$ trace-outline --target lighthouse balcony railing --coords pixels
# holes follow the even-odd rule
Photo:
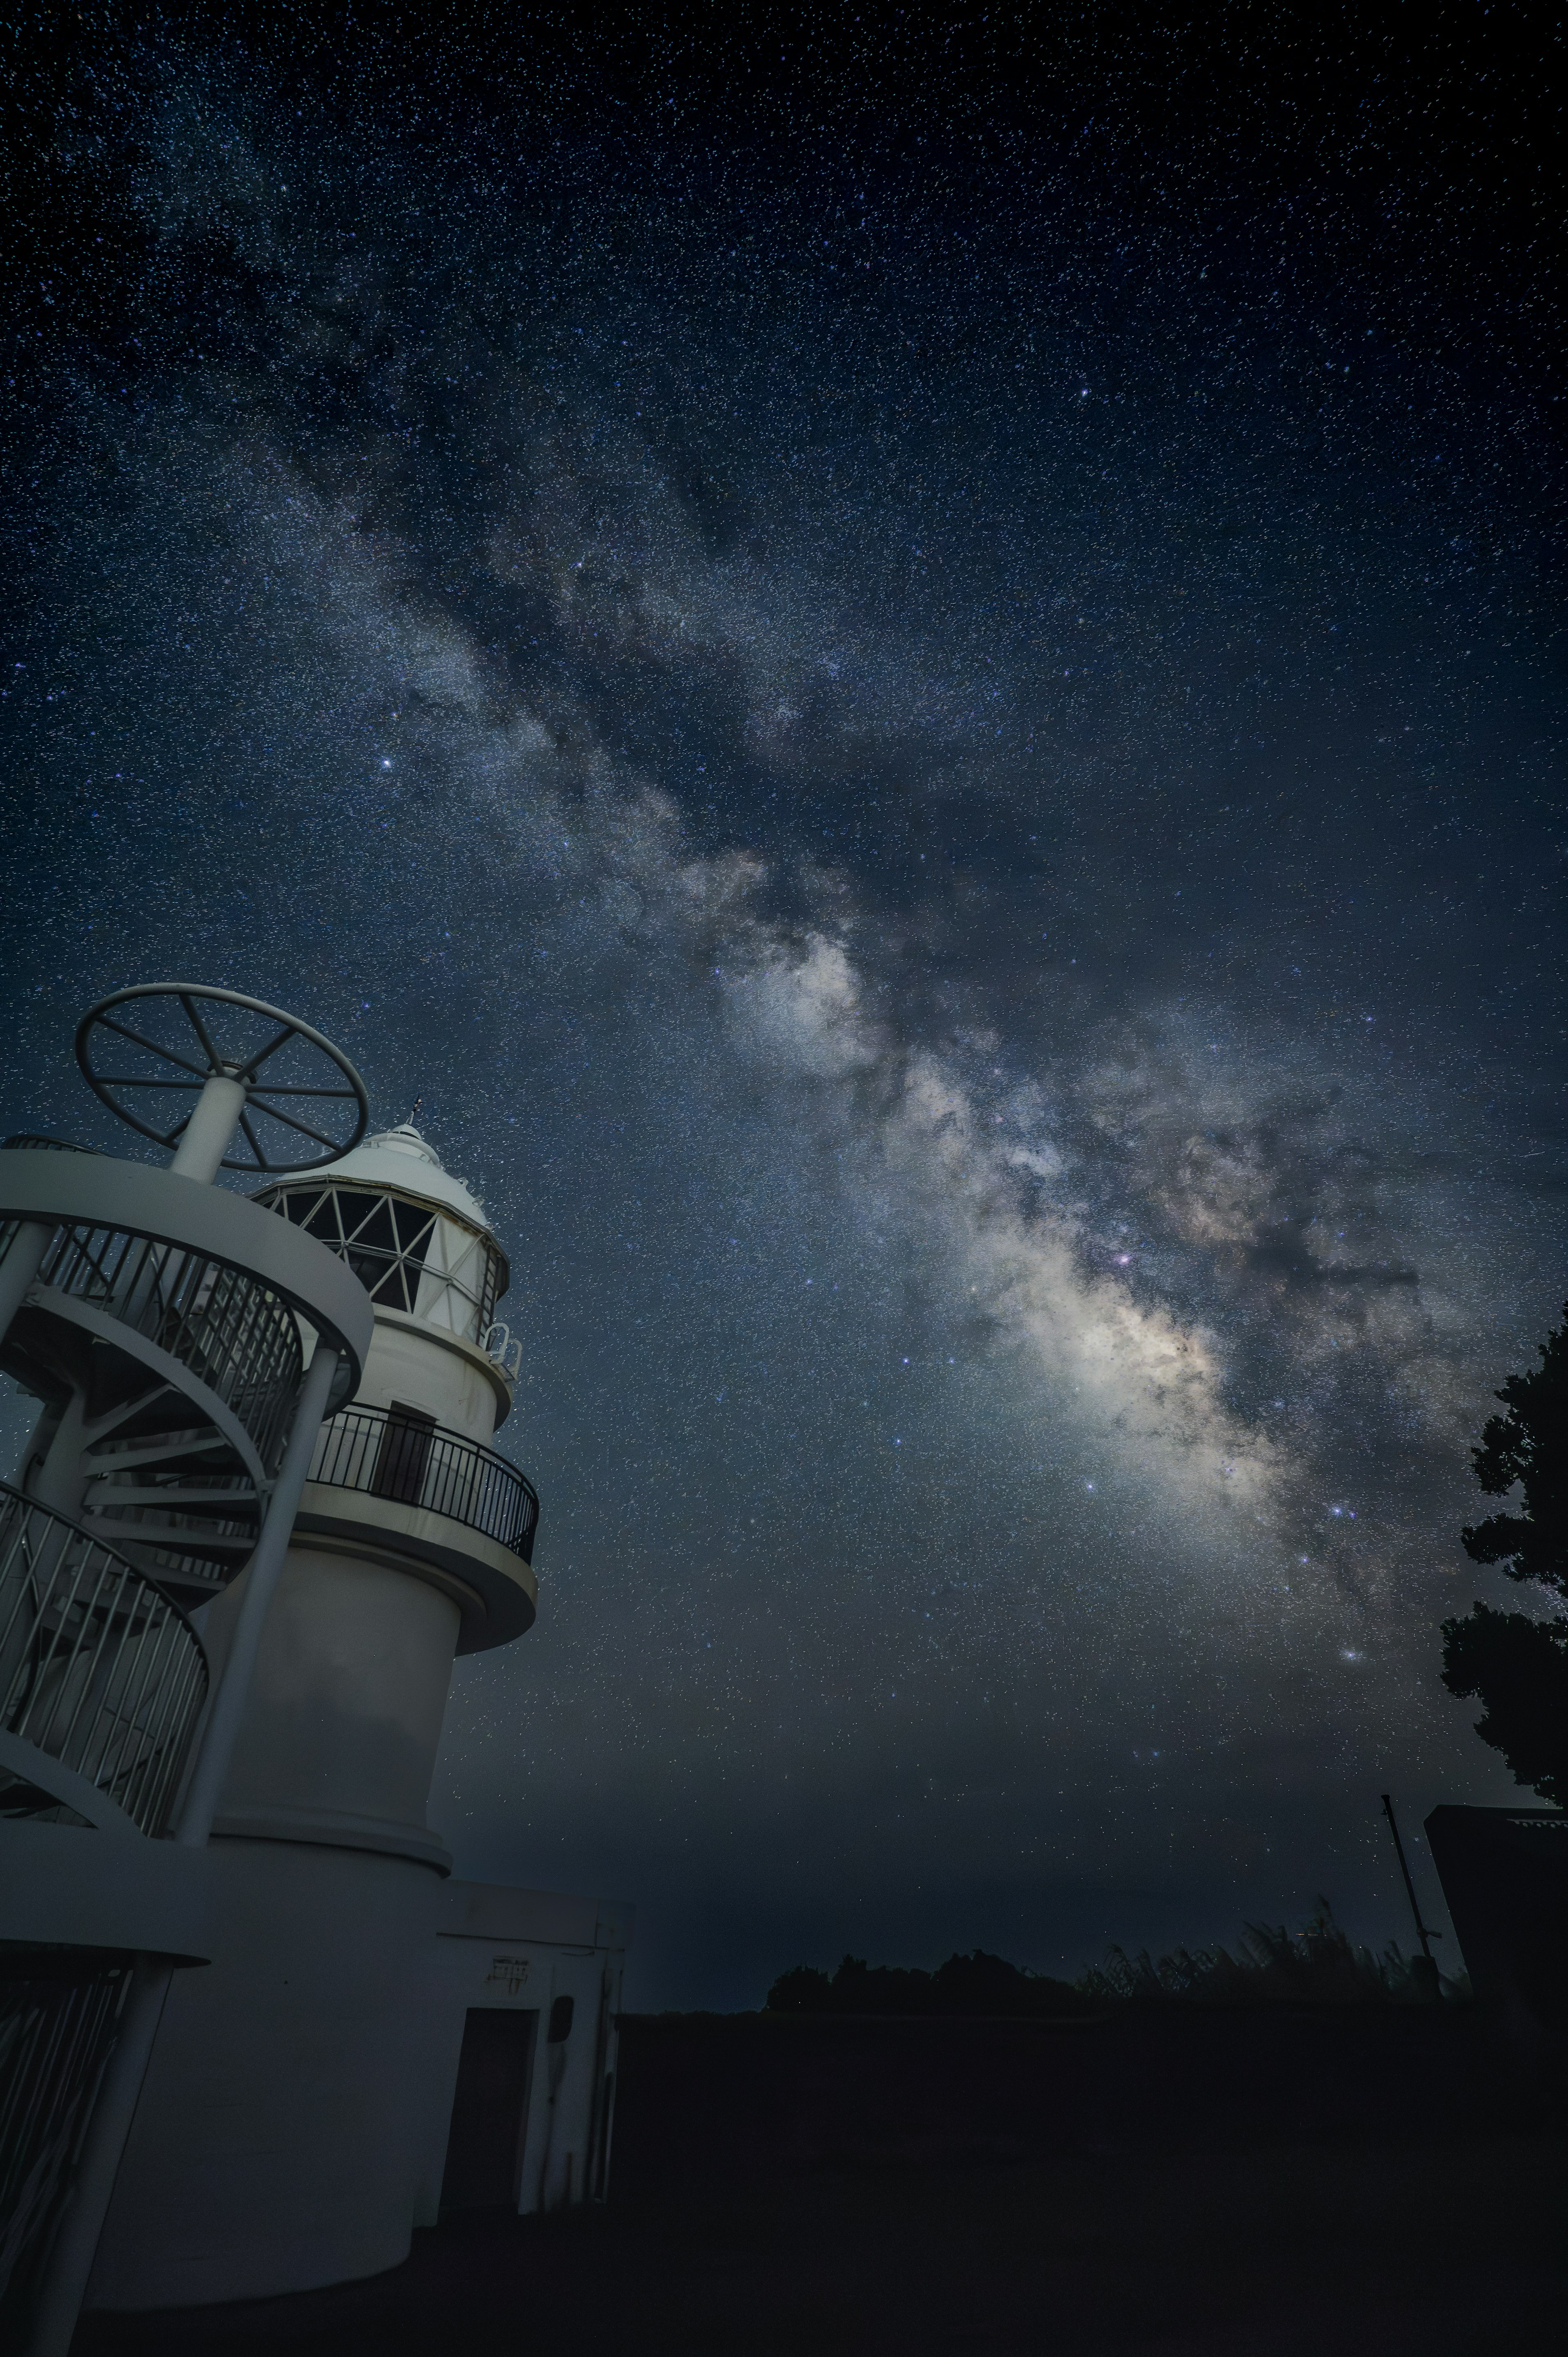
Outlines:
[[[39,1758],[36,1784],[14,1767],[0,1772],[0,1817],[51,1813],[48,1762],[73,1772],[110,1798],[142,1833],[164,1834],[208,1689],[208,1663],[200,1639],[177,1605],[124,1557],[74,1523],[0,1482],[0,1730],[31,1747]]]
[[[323,1425],[309,1475],[311,1482],[369,1494],[440,1514],[483,1534],[529,1563],[540,1510],[536,1491],[518,1469],[498,1453],[419,1415],[402,1410],[356,1406],[340,1412]]]

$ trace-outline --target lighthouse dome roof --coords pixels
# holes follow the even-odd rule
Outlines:
[[[408,1122],[370,1136],[350,1152],[321,1170],[318,1176],[333,1184],[347,1183],[393,1189],[449,1211],[472,1226],[490,1233],[490,1222],[482,1205],[463,1180],[446,1170],[436,1149]]]

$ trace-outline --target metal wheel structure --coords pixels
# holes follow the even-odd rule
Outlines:
[[[177,1169],[196,1146],[199,1113],[215,1138],[222,1122],[220,1168],[259,1175],[311,1169],[349,1152],[367,1130],[370,1108],[364,1084],[346,1057],[314,1027],[247,994],[205,985],[161,983],[130,985],[99,1003],[81,1018],[74,1045],[79,1067],[100,1100],[130,1126],[175,1154]]]

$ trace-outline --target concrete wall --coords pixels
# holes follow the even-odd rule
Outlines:
[[[438,2213],[453,2089],[467,2013],[472,2008],[538,2011],[541,2024],[521,2155],[517,2207],[523,2213],[594,2198],[606,2179],[624,1962],[631,1930],[632,1911],[622,1904],[487,1885],[452,1882],[442,1894],[434,1974],[435,2012],[445,2023],[446,2039],[437,2079],[442,2091],[430,2115],[416,2223],[434,2224]],[[575,2000],[572,2033],[552,2070],[544,2030],[555,1998],[568,1995]]]
[[[354,1405],[385,1408],[396,1403],[422,1409],[440,1424],[482,1445],[489,1445],[510,1401],[500,1372],[478,1347],[445,1329],[377,1307],[374,1336]]]
[[[554,2075],[544,2063],[542,2027],[523,2141],[520,2207],[554,2206],[565,2198],[569,2154],[573,2201],[582,2200],[598,2098],[615,2061],[614,2021],[629,1921],[627,1910],[548,1894],[446,1882],[413,1862],[306,1844],[220,1839],[209,1850],[208,1966],[176,1975],[88,2293],[89,2307],[134,2309],[266,2297],[363,2276],[401,2263],[414,2228],[437,2217],[457,2064],[468,2007],[548,2008],[562,1993],[575,1997],[573,2029]]]
[[[375,1825],[391,1840],[401,1827],[418,1835],[414,1854],[426,1854],[425,1812],[461,1617],[456,1603],[419,1578],[351,1556],[296,1544],[291,1547],[263,1630],[247,1706],[219,1813],[223,1821],[249,1814],[305,1836],[361,1838]],[[221,1659],[246,1587],[242,1576],[209,1607],[204,1636],[216,1659]]]
[[[214,1888],[209,1967],[176,1975],[88,2292],[89,2306],[153,2308],[258,2297],[360,2276],[397,2264],[406,2254],[423,2158],[424,2093],[417,2083],[434,2029],[422,2006],[441,1882],[432,1870],[400,1859],[289,1843],[216,1841],[209,1852]]]

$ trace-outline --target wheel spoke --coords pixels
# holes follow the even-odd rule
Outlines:
[[[340,1150],[338,1142],[314,1127],[271,1105],[259,1097],[252,1097],[252,1102],[258,1109],[266,1113],[273,1118],[313,1139],[334,1153]]]
[[[101,1087],[195,1091],[203,1090],[207,1084],[204,1080],[172,1079],[168,1080],[102,1075],[95,1075]]]
[[[239,1125],[253,1152],[258,1168],[265,1170],[269,1166],[266,1157],[251,1125],[248,1107],[241,1115]]]
[[[300,1085],[265,1083],[263,1088],[266,1096],[280,1096],[326,1098],[357,1102],[354,1091],[348,1089],[335,1089]]]
[[[245,1063],[238,1068],[239,1076],[252,1081],[259,1066],[288,1040],[299,1036],[291,1025],[282,1028],[274,1039]]]
[[[222,1070],[223,1060],[198,1011],[194,999],[190,995],[183,992],[179,995],[179,1002],[203,1049],[209,1057],[210,1069],[215,1071]]]
[[[178,1053],[153,1040],[104,1015],[98,1018],[103,1027],[136,1045],[197,1076],[203,1081],[211,1075]]]

